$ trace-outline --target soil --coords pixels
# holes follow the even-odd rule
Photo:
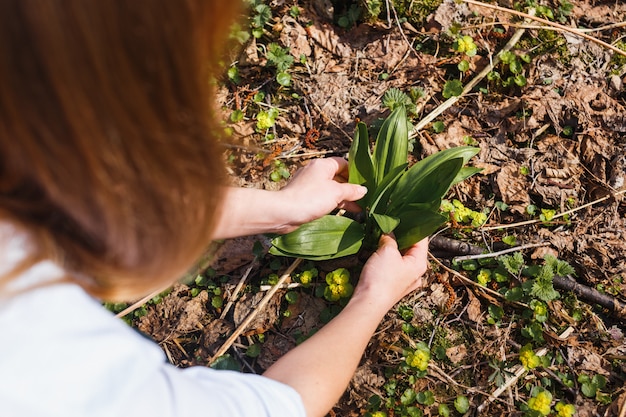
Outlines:
[[[626,300],[626,206],[624,199],[626,168],[626,58],[597,44],[570,34],[532,28],[520,29],[521,20],[510,13],[447,0],[419,26],[398,20],[394,15],[342,29],[329,16],[327,2],[299,2],[299,14],[290,13],[294,2],[275,1],[264,38],[249,40],[234,58],[242,81],[221,83],[218,96],[226,120],[234,109],[244,111],[244,120],[226,125],[233,131],[227,155],[234,185],[276,190],[288,180],[271,181],[271,173],[281,167],[293,173],[310,159],[330,155],[346,156],[357,120],[374,126],[386,113],[380,99],[392,86],[405,92],[421,90],[412,121],[415,125],[443,104],[442,89],[448,79],[459,78],[464,85],[479,74],[518,29],[525,33],[512,51],[533,58],[522,66],[527,83],[505,87],[486,78],[435,119],[446,128],[435,129],[432,122],[414,132],[412,159],[417,160],[448,147],[474,144],[482,150],[470,163],[484,171],[452,189],[447,199],[460,201],[467,208],[489,214],[486,225],[474,228],[452,222],[438,235],[442,240],[430,247],[434,255],[427,288],[405,298],[380,324],[345,395],[330,416],[358,416],[381,409],[392,416],[403,389],[434,392],[436,404],[415,404],[426,415],[437,415],[437,406],[464,394],[471,401],[470,415],[519,415],[530,397],[530,386],[543,386],[556,394],[555,399],[575,405],[579,416],[622,416],[625,411],[626,349],[624,304]],[[251,314],[256,317],[228,349],[233,364],[246,372],[259,373],[321,325],[342,306],[319,297],[324,274],[342,266],[351,270],[355,282],[362,259],[355,257],[299,266],[297,272],[315,266],[321,275],[313,286],[279,290],[262,310],[256,308],[274,274],[281,275],[294,260],[267,256],[268,239],[262,235],[222,242],[210,268],[204,268],[129,318],[141,330],[157,341],[175,366],[209,365],[230,334]],[[514,236],[528,263],[541,263],[547,253],[571,263],[578,289],[575,295],[567,281],[555,282],[561,298],[549,302],[550,319],[542,325],[543,344],[524,336],[524,308],[502,298],[495,283],[487,290],[474,282],[473,271],[450,272],[452,258],[475,250],[495,252],[506,246],[502,238]],[[626,21],[626,5],[616,1],[572,0],[573,10],[562,20],[565,26],[598,29],[588,34],[614,44],[626,36],[624,25],[611,25]],[[537,351],[547,347],[549,361],[516,381],[495,400],[488,399],[517,360],[519,349],[530,342]],[[268,39],[290,49],[296,63],[290,69],[292,85],[284,88],[275,81],[276,71],[261,52]],[[403,365],[406,352],[422,340],[431,346],[432,358],[426,377],[413,379]],[[256,128],[254,93],[265,91],[265,105],[280,109],[270,140]],[[477,43],[479,53],[471,59],[453,51],[451,30],[459,27]],[[582,376],[604,375],[607,384],[593,396],[584,395]],[[547,221],[538,220],[541,209],[570,214]],[[468,59],[469,70],[461,75],[456,64]],[[505,313],[493,324],[494,306]],[[538,2],[557,10],[560,3]],[[520,2],[501,1],[504,8]],[[535,206],[538,213],[528,214],[528,206]]]

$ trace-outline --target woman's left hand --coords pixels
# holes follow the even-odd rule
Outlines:
[[[344,159],[337,156],[323,159],[315,159],[296,173],[290,183],[278,192],[280,199],[285,204],[286,214],[291,219],[285,226],[284,232],[289,232],[296,229],[300,225],[313,220],[329,213],[336,208],[342,208],[356,213],[361,210],[356,201],[365,196],[367,189],[360,185],[348,183],[348,162]]]

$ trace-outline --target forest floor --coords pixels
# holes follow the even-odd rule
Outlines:
[[[469,401],[468,415],[571,415],[564,404],[573,404],[579,416],[626,416],[626,204],[624,199],[626,166],[626,57],[578,33],[626,50],[626,2],[593,0],[517,2],[499,1],[504,11],[468,2],[414,0],[413,4],[430,4],[432,9],[417,16],[406,2],[366,2],[356,5],[311,1],[254,2],[251,20],[239,32],[242,49],[218,87],[227,131],[232,134],[227,153],[229,172],[237,186],[279,189],[297,169],[312,158],[331,155],[346,156],[358,119],[375,128],[388,113],[381,102],[388,89],[399,88],[411,99],[412,157],[415,161],[442,149],[469,144],[480,147],[480,153],[469,162],[483,171],[452,189],[446,198],[452,207],[451,220],[431,243],[430,285],[401,301],[380,324],[345,395],[330,416],[429,416],[465,414],[463,398]],[[126,317],[141,330],[157,341],[176,366],[209,365],[259,373],[321,326],[341,308],[341,303],[324,300],[325,274],[341,267],[349,269],[355,284],[362,261],[357,256],[315,263],[268,256],[268,238],[256,236],[219,243],[207,257],[215,260]],[[515,15],[511,10],[529,11],[528,4],[535,4],[535,14],[570,28],[590,29],[574,33]],[[546,270],[559,294],[543,296],[527,289]],[[407,358],[425,345],[431,357],[426,372],[411,367]],[[286,271],[290,274],[283,287],[257,305]],[[379,17],[367,19],[365,5],[383,5]],[[523,256],[523,265],[513,265],[520,257],[495,255],[511,248]],[[476,53],[462,47],[470,36]],[[253,321],[227,340],[248,317]],[[500,63],[495,61],[500,51],[511,48]],[[497,253],[489,258],[474,257],[481,252]],[[460,88],[475,80],[475,86],[462,93]],[[307,286],[304,275],[319,275]],[[547,399],[549,409],[540,410],[538,403]],[[550,255],[574,267],[550,261]],[[384,5],[398,5],[386,14]]]

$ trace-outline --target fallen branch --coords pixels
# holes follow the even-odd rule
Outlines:
[[[596,200],[582,205],[580,206],[555,215],[551,220],[554,220],[569,215],[586,208],[607,200],[611,198],[616,198],[626,193],[626,189],[607,195]],[[539,223],[543,223],[543,221],[539,219],[524,221],[510,224],[500,225],[496,225],[492,226],[482,227],[477,230],[482,231],[500,230],[522,226],[535,224]]]
[[[462,255],[469,255],[480,254],[484,252],[484,249],[459,240],[457,240],[438,235],[436,235],[430,239],[429,244],[429,248],[434,251],[440,251]]]
[[[219,357],[226,353],[239,336],[245,331],[248,326],[258,314],[268,303],[274,295],[290,277],[294,270],[299,266],[302,261],[302,258],[297,258],[282,275],[278,281],[268,293],[261,300],[254,309],[231,335],[208,361],[208,365],[212,363]]]
[[[494,258],[505,254],[524,250],[532,248],[549,246],[550,244],[546,242],[542,242],[538,243],[535,243],[517,246],[512,247],[496,252],[488,253],[474,254],[462,256],[458,256],[453,258],[453,262],[457,262],[466,260],[470,260],[490,258]]]
[[[578,30],[574,28],[571,28],[561,24],[526,13],[521,12],[507,8],[474,0],[462,0],[463,2],[504,12],[528,19],[533,20],[569,33],[573,35],[578,36],[611,50],[621,55],[626,56],[626,52],[616,47]]]
[[[554,286],[560,289],[573,292],[580,298],[589,303],[597,304],[612,311],[615,316],[622,319],[626,319],[626,304],[609,295],[600,292],[593,288],[581,284],[569,275],[565,277],[554,275],[553,280]]]
[[[525,29],[518,29],[507,43],[485,68],[465,86],[462,92],[459,96],[452,96],[436,108],[419,122],[410,133],[409,137],[412,138],[422,129],[437,117],[451,107],[461,98],[471,92],[473,88],[497,66],[500,62],[500,55],[504,52],[511,50],[517,43],[525,32]]]
[[[556,275],[553,278],[553,283],[556,288],[566,291],[574,292],[579,298],[588,303],[593,304],[597,304],[611,311],[614,316],[620,319],[626,319],[626,304],[615,298],[609,295],[602,293],[595,289],[579,283],[570,276],[565,277]],[[455,275],[460,278],[463,282],[470,283],[482,289],[486,288],[465,277],[457,272],[445,266],[437,259],[433,257],[434,260],[445,268],[450,271],[454,271]],[[463,242],[456,245],[466,251],[470,251],[473,253],[480,251],[484,251],[484,249],[478,246]],[[483,254],[481,257],[495,257],[501,255],[502,252]],[[514,248],[510,248],[515,251],[530,247],[528,245],[524,245]],[[471,259],[470,256],[463,256],[455,258],[456,260]],[[455,245],[451,243],[447,243],[452,249]],[[545,244],[537,245],[535,246],[545,246]],[[495,294],[500,294],[494,291]]]

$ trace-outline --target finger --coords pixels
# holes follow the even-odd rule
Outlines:
[[[426,259],[428,251],[428,238],[424,238],[406,250],[403,256],[405,258],[413,258],[419,262],[424,262],[422,261]]]
[[[338,200],[341,202],[350,202],[359,200],[365,196],[367,192],[367,188],[361,185],[345,183],[341,184],[342,183],[338,184],[339,189],[339,193]]]
[[[326,160],[330,160],[336,162],[337,166],[336,167],[335,173],[336,175],[347,174],[348,172],[348,161],[345,159],[341,157],[328,157],[330,158],[326,158]]]
[[[398,248],[397,243],[393,235],[389,234],[384,234],[379,238],[379,243],[378,250],[389,250],[389,249],[398,251]]]
[[[338,208],[354,213],[358,213],[362,211],[362,209],[356,202],[348,201],[342,201],[338,206]]]

